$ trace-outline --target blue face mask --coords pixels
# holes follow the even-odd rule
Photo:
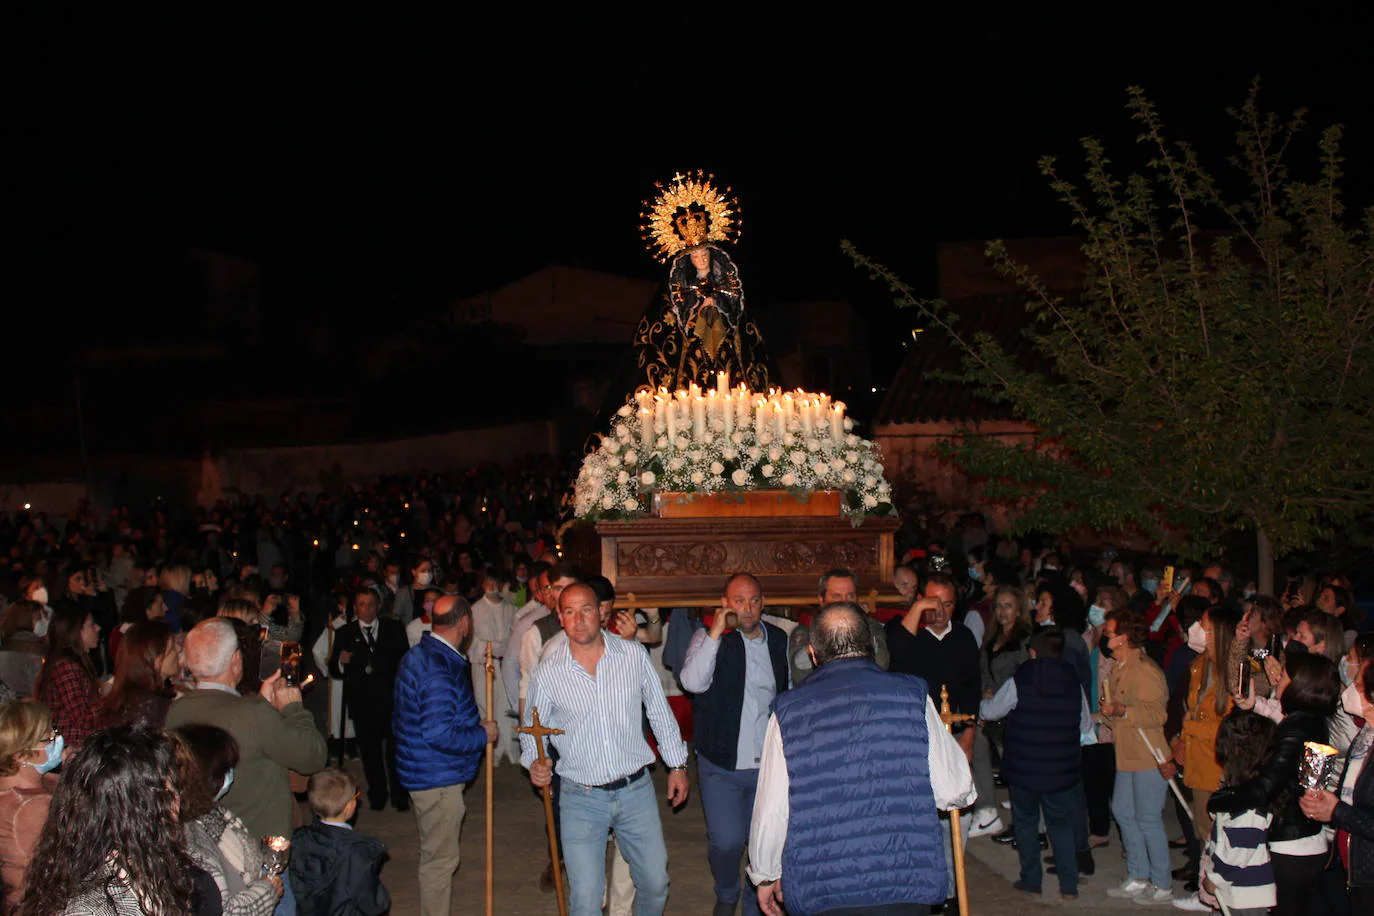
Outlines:
[[[1350,686],[1353,682],[1353,676],[1350,670],[1350,666],[1348,657],[1342,657],[1339,663],[1338,670],[1340,680],[1342,685],[1346,687]]]
[[[981,571],[976,567],[969,567],[968,571],[968,575],[971,580],[975,582],[981,580]]]
[[[222,785],[217,793],[214,797],[214,801],[218,802],[229,792],[234,780],[234,769],[230,768],[225,774]]]
[[[1093,626],[1101,626],[1105,621],[1105,616],[1106,612],[1104,608],[1095,604],[1090,607],[1088,614],[1088,621]]]
[[[1156,592],[1159,586],[1159,579],[1147,578],[1142,580],[1140,584],[1142,589],[1146,592],[1152,595]]]
[[[64,737],[59,733],[56,738],[46,744],[45,748],[46,758],[38,764],[30,764],[41,774],[46,774],[58,766],[62,761],[62,755],[64,748]]]

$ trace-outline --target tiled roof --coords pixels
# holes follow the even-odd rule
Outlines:
[[[914,339],[877,412],[875,426],[928,422],[969,422],[1013,419],[1009,405],[985,400],[971,385],[931,377],[935,372],[958,373],[963,371],[961,352],[938,327],[929,327]],[[1024,335],[1032,320],[1025,307],[1026,297],[1018,293],[966,298],[949,302],[950,309],[960,316],[955,328],[967,340],[980,333],[990,334],[1024,369],[1045,371],[1047,367],[1043,356]],[[919,315],[912,310],[913,327],[923,323]]]

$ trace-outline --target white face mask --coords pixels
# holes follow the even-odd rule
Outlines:
[[[1340,660],[1338,667],[1338,671],[1341,683],[1347,686],[1352,684],[1354,676],[1350,669],[1350,664],[1348,656],[1343,656]]]
[[[418,586],[425,587],[430,585],[433,577],[431,572],[421,572],[416,575],[415,581]]]
[[[1200,621],[1196,621],[1189,628],[1187,632],[1187,644],[1190,649],[1197,653],[1202,654],[1206,649],[1206,633]]]
[[[31,600],[41,605],[47,605],[49,598],[48,590],[44,587],[39,587],[32,592],[31,596]]]
[[[1353,716],[1364,717],[1364,699],[1357,684],[1352,683],[1343,690],[1341,696],[1342,706],[1346,712]]]

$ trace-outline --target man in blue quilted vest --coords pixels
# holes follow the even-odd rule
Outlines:
[[[728,580],[711,628],[694,633],[681,674],[682,689],[694,694],[694,718],[700,789],[708,836],[708,860],[714,881],[716,898],[713,916],[733,916],[741,895],[741,859],[747,845],[764,736],[774,697],[784,692],[789,685],[788,636],[781,629],[762,620],[764,598],[759,580],[747,573],[738,573]],[[748,916],[759,913],[755,894],[750,890],[744,894],[743,912]],[[728,614],[736,616],[735,627],[729,627]]]
[[[765,735],[749,845],[749,877],[757,886],[759,907],[770,916],[797,916],[926,916],[932,904],[944,903],[951,894],[942,837],[947,830],[937,812],[970,805],[975,794],[968,758],[945,728],[921,678],[882,671],[873,660],[873,644],[862,607],[846,601],[825,607],[813,622],[809,652],[817,669],[802,685],[778,696]]]
[[[453,876],[460,863],[460,831],[465,812],[464,786],[476,777],[484,749],[497,738],[497,723],[480,720],[472,685],[473,672],[463,650],[473,633],[470,605],[460,596],[442,596],[432,611],[432,628],[401,660],[395,683],[393,724],[396,746],[396,765],[401,785],[409,792],[419,831],[419,879],[421,916],[449,916]]]
[[[1002,771],[1009,786],[1021,873],[1013,887],[1028,894],[1041,895],[1042,872],[1037,832],[1042,811],[1054,858],[1062,898],[1076,900],[1080,870],[1074,839],[1074,819],[1082,815],[1077,788],[1082,777],[1081,745],[1096,742],[1091,714],[1074,665],[1065,659],[1065,637],[1058,627],[1050,627],[1037,631],[1030,641],[1030,659],[1022,663],[994,696],[981,702],[980,715],[984,720],[1006,719],[1004,758]]]

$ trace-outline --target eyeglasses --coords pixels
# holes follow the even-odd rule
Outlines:
[[[56,728],[52,728],[43,737],[39,743],[35,745],[35,748],[42,748],[56,740],[60,735],[60,731]]]

